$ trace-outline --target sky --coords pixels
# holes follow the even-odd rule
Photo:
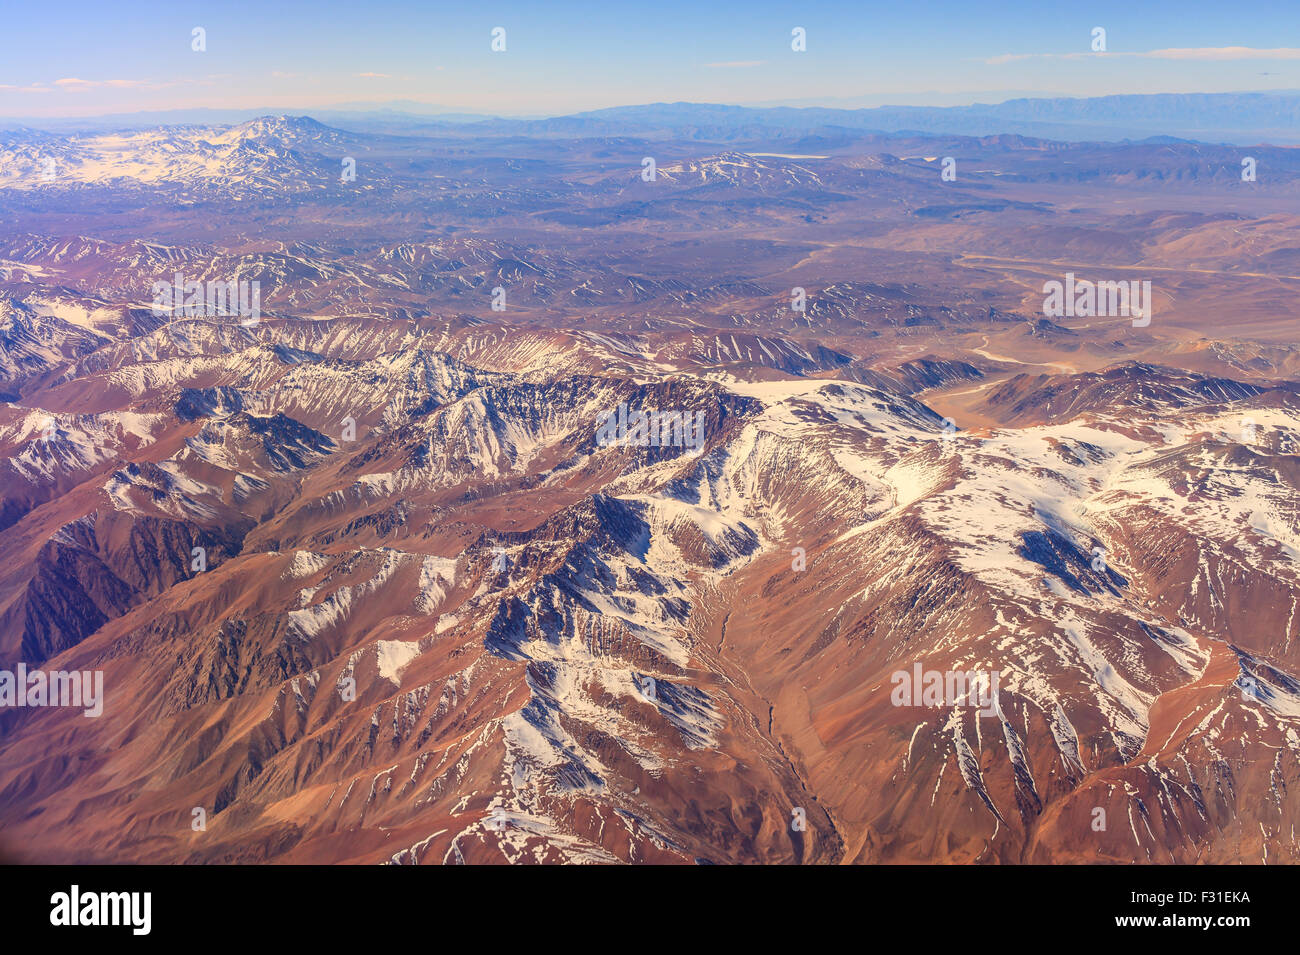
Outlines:
[[[1246,3],[1156,0],[1057,2],[1050,0],[895,0],[891,2],[742,2],[700,0],[473,2],[226,0],[220,3],[63,0],[57,4],[8,4],[0,37],[0,118],[75,117],[174,109],[313,109],[401,103],[409,110],[525,116],[562,114],[621,105],[682,101],[755,105],[957,105],[1027,96],[1083,96],[1161,92],[1221,92],[1300,88],[1300,0],[1263,0]],[[791,50],[793,28],[805,30],[806,51]],[[1092,51],[1095,27],[1105,29],[1106,52]],[[492,30],[505,29],[505,51],[492,51]],[[203,28],[206,50],[194,51],[193,29]]]

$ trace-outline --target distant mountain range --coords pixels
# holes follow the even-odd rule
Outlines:
[[[836,126],[857,130],[979,136],[1013,134],[1068,141],[1139,139],[1162,135],[1208,142],[1300,142],[1300,92],[1275,93],[1126,95],[1092,98],[1016,99],[997,104],[942,107],[885,106],[866,109],[836,109],[780,107],[762,109],[678,103],[619,108],[580,114],[570,119],[676,130],[684,126],[760,125],[801,131]]]
[[[661,103],[613,108],[545,118],[509,118],[463,113],[406,101],[384,104],[346,104],[312,113],[323,122],[369,132],[445,129],[460,135],[470,129],[488,135],[574,136],[657,135],[718,140],[763,130],[767,134],[801,136],[815,130],[983,136],[1013,134],[1065,141],[1129,140],[1162,136],[1216,143],[1300,143],[1300,90],[1250,93],[1121,95],[1091,98],[1019,98],[1000,103],[962,106],[886,106],[858,109],[783,106],[762,108],[699,103]],[[28,126],[57,131],[122,129],[185,123],[215,124],[243,122],[271,112],[297,112],[264,108],[252,110],[179,110],[71,119],[21,118],[0,122],[0,127]]]

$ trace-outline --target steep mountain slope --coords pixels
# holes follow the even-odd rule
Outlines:
[[[683,376],[649,384],[578,375],[542,384],[417,350],[346,361],[322,352],[308,362],[248,364],[247,351],[183,365],[172,405],[132,425],[144,438],[109,440],[120,419],[103,412],[80,425],[103,456],[51,456],[24,417],[13,435],[24,481],[70,489],[31,506],[4,536],[6,657],[54,667],[105,670],[107,720],[58,709],[7,712],[0,805],[45,807],[39,816],[10,815],[6,832],[69,831],[60,859],[360,861],[968,861],[1226,859],[1264,851],[1287,858],[1300,700],[1294,655],[1300,422],[1291,408],[1254,407],[1251,442],[1230,433],[1260,389],[1194,386],[1137,368],[1146,401],[1014,430],[959,433],[902,390],[838,380],[709,381]],[[923,670],[998,673],[997,708],[893,706],[890,674]],[[600,444],[596,422],[619,407],[702,411],[701,448]],[[366,423],[351,442],[316,429],[348,409]],[[194,806],[209,813],[206,833],[188,827]],[[1114,823],[1102,833],[1090,828],[1098,807]],[[790,829],[794,809],[805,810],[808,829]]]

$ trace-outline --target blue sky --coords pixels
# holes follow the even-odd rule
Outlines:
[[[1018,95],[1085,96],[1140,92],[1204,92],[1300,88],[1300,0],[1240,3],[1154,0],[1115,2],[908,2],[757,2],[653,0],[646,2],[384,2],[116,2],[63,0],[55,6],[39,3],[10,4],[0,38],[0,117],[61,117],[196,107],[313,109],[345,104],[402,101],[463,112],[534,115],[661,101],[812,105],[953,104],[996,101]],[[1091,30],[1106,28],[1107,54],[1092,54]],[[807,52],[791,51],[791,28],[806,28]],[[491,29],[506,28],[506,52],[491,52]],[[207,52],[191,50],[192,28],[205,28]]]

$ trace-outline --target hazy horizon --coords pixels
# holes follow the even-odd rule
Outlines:
[[[10,46],[0,69],[0,117],[65,118],[185,108],[248,109],[274,102],[294,111],[337,108],[337,104],[407,102],[453,112],[516,116],[556,116],[635,103],[687,101],[744,105],[968,105],[998,97],[1091,97],[1129,93],[1264,92],[1300,88],[1300,48],[1277,45],[1300,20],[1294,4],[1253,4],[1249,19],[1218,5],[1090,3],[1047,18],[1024,0],[1003,3],[998,18],[975,6],[949,2],[928,4],[925,33],[916,31],[916,10],[867,10],[839,1],[793,10],[776,3],[747,4],[742,18],[726,7],[662,3],[654,11],[595,9],[569,1],[534,9],[525,4],[502,3],[465,9],[430,9],[403,2],[379,2],[358,15],[320,16],[318,7],[292,3],[272,8],[240,2],[214,10],[199,4],[143,3],[121,12],[74,0],[65,23],[52,31],[39,9],[11,11],[9,36],[39,36],[41,43]],[[1097,51],[1096,29],[1105,30],[1104,50]],[[802,30],[802,50],[794,49],[794,30]]]
[[[790,109],[860,111],[891,109],[959,108],[977,106],[995,107],[1022,100],[1088,100],[1125,97],[1166,95],[1183,96],[1246,95],[1300,96],[1299,89],[1256,89],[1229,91],[1214,91],[1194,89],[1164,93],[1120,93],[1103,96],[1033,95],[1032,91],[1001,91],[964,97],[958,102],[936,93],[918,93],[911,99],[882,97],[880,102],[863,103],[852,97],[797,101],[728,102],[703,100],[658,100],[632,101],[590,109],[559,111],[515,112],[511,111],[483,112],[461,109],[448,105],[399,100],[385,100],[324,103],[313,106],[285,105],[175,107],[132,110],[110,110],[73,115],[43,117],[62,125],[81,120],[99,120],[173,114],[237,113],[259,116],[306,115],[340,113],[388,113],[422,118],[467,117],[513,120],[543,120],[655,106],[704,106],[756,110],[786,108]],[[40,121],[41,116],[0,115],[0,122]]]

